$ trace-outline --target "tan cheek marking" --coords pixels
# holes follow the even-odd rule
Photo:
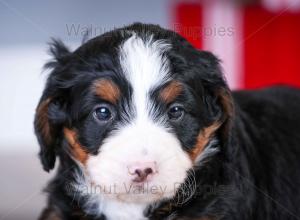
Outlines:
[[[49,121],[48,116],[48,106],[51,100],[52,99],[48,98],[39,105],[36,112],[37,114],[37,126],[39,131],[47,144],[51,144],[52,140],[51,134]]]
[[[97,80],[94,84],[94,88],[96,95],[105,100],[111,102],[111,103],[116,104],[116,103],[120,97],[120,92],[119,88],[115,83],[110,80],[106,79],[100,79],[102,80]]]
[[[169,103],[175,100],[175,99],[182,91],[182,86],[179,82],[175,81],[172,81],[171,83],[164,88],[162,90],[160,93],[160,97],[164,102]]]
[[[198,155],[201,154],[205,147],[208,143],[215,132],[220,126],[221,124],[217,122],[214,123],[208,127],[204,128],[199,134],[197,138],[197,141],[195,146],[189,153],[189,155],[192,161],[195,161]]]
[[[66,128],[64,128],[64,134],[68,142],[72,148],[72,152],[74,157],[84,165],[86,162],[88,158],[88,154],[78,142],[77,140],[77,136],[76,132],[70,129]]]

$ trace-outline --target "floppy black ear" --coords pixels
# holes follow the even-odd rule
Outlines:
[[[232,127],[232,123],[234,115],[234,110],[233,99],[231,95],[231,92],[228,87],[223,87],[221,88],[217,88],[215,92],[215,97],[216,95],[217,102],[221,107],[221,114],[219,118],[218,119],[221,125],[220,130],[221,128],[221,137],[223,141],[223,142],[227,142]]]
[[[203,84],[206,90],[212,97],[212,102],[208,103],[208,105],[211,104],[218,106],[220,108],[216,116],[216,120],[220,123],[220,129],[223,141],[227,139],[232,125],[232,119],[234,116],[234,107],[232,95],[225,78],[221,68],[219,59],[211,53],[207,52],[202,52],[207,59],[206,64],[207,77],[203,79]]]
[[[212,122],[216,123],[216,122],[220,125],[219,130],[222,136],[222,139],[226,139],[228,137],[232,123],[232,119],[234,116],[234,108],[233,101],[230,90],[227,84],[221,69],[219,60],[216,56],[209,52],[205,51],[196,51],[197,55],[195,60],[195,67],[194,71],[196,76],[193,79],[194,87],[201,90],[200,94],[202,93],[205,100],[204,101],[207,107],[208,115],[210,115],[212,119]],[[202,86],[200,89],[200,84]]]
[[[50,51],[54,58],[53,60],[45,65],[46,68],[53,68],[53,70],[50,74],[48,78],[47,83],[42,96],[36,109],[34,124],[35,132],[37,138],[40,146],[40,152],[39,154],[44,170],[49,171],[54,168],[56,157],[56,153],[57,149],[60,144],[61,140],[62,125],[66,121],[65,104],[63,92],[60,91],[58,86],[56,82],[58,73],[57,69],[66,63],[70,53],[68,49],[64,46],[62,42],[57,40],[53,40],[50,47]]]

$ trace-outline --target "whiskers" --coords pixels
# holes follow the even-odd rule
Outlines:
[[[101,215],[102,206],[101,206],[103,198],[102,197],[96,190],[94,187],[95,187],[89,178],[89,176],[81,170],[76,170],[78,171],[74,172],[73,180],[68,183],[65,187],[67,191],[68,195],[72,196],[72,203],[77,203],[77,205],[82,207],[85,210],[86,214],[91,214],[96,216]]]
[[[192,168],[186,173],[188,173],[186,181],[182,184],[180,185],[178,189],[177,194],[174,199],[175,206],[176,205],[182,205],[186,203],[193,197],[195,193],[197,188],[197,184],[195,176],[195,172],[193,168]]]

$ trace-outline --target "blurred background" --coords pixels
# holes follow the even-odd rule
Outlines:
[[[35,108],[43,88],[47,72],[42,73],[43,64],[50,58],[47,53],[47,43],[51,37],[57,37],[63,40],[69,47],[74,49],[79,46],[84,35],[89,31],[90,38],[108,31],[137,21],[157,24],[175,31],[187,38],[196,48],[213,51],[222,61],[223,68],[229,84],[232,89],[248,89],[257,88],[274,84],[288,84],[300,87],[300,67],[299,63],[300,41],[300,0],[184,0],[130,0],[126,1],[110,0],[73,1],[69,0],[35,1],[0,0],[0,174],[0,220],[36,219],[45,203],[45,196],[41,191],[54,172],[50,174],[43,172],[37,157],[38,146],[33,133],[33,119]]]

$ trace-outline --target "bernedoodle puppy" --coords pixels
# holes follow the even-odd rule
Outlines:
[[[47,208],[43,212],[40,219],[45,220],[61,219],[142,220],[176,219],[191,220],[283,220],[300,219],[300,91],[295,88],[283,87],[275,87],[254,91],[231,92],[226,83],[217,58],[209,52],[197,50],[183,38],[174,32],[152,25],[138,23],[112,31],[87,41],[72,53],[61,41],[53,40],[50,50],[55,58],[45,66],[51,70],[43,93],[37,108],[34,125],[36,134],[41,148],[39,156],[46,172],[53,169],[57,158],[59,162],[56,175],[46,189],[49,195]]]

